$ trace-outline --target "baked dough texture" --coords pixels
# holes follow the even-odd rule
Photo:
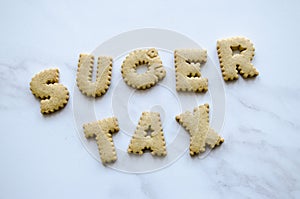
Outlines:
[[[88,96],[97,97],[104,95],[107,91],[110,85],[110,83],[112,72],[112,57],[104,56],[100,56],[98,57],[97,68],[96,81],[92,82],[92,75],[94,64],[94,56],[87,54],[80,54],[78,65],[77,73],[77,77],[76,79],[79,90],[84,94]]]
[[[118,132],[119,130],[118,122],[117,118],[113,117],[112,118],[108,118],[89,123],[83,125],[84,133],[86,138],[95,138],[97,143],[100,156],[101,160],[103,164],[108,163],[115,162],[117,159],[117,157],[112,137],[112,133]]]
[[[163,67],[162,62],[158,54],[158,51],[154,48],[150,48],[152,49],[148,49],[136,50],[130,53],[125,59],[122,64],[121,68],[122,76],[125,82],[130,86],[137,89],[146,89],[150,88],[165,77],[166,73],[165,69]],[[146,72],[141,74],[137,73],[137,68],[141,65],[147,65],[148,69]]]
[[[253,45],[249,39],[242,37],[233,37],[231,38],[223,39],[217,41],[217,50],[221,69],[224,80],[227,81],[238,79],[238,72],[245,78],[252,77],[259,75],[259,73],[256,69],[251,62],[254,56],[255,49]]]
[[[128,149],[128,153],[133,153],[142,155],[145,149],[147,149],[151,150],[151,154],[154,155],[160,156],[164,156],[167,154],[166,149],[166,145],[163,132],[160,118],[160,114],[156,112],[143,112],[135,132],[132,138]],[[147,135],[148,132],[151,135]]]
[[[188,111],[176,116],[176,121],[180,124],[189,132],[190,136],[190,155],[193,156],[200,153],[205,151],[205,149],[206,143],[210,148],[214,148],[224,142],[224,139],[219,136],[209,125],[209,106],[208,104],[204,104],[194,109],[193,113],[192,113]]]
[[[49,69],[40,72],[33,77],[30,83],[30,89],[33,94],[37,97],[41,99],[40,104],[40,110],[42,114],[48,114],[56,111],[64,107],[68,102],[69,97],[69,93],[67,89],[64,85],[58,83],[59,81],[59,70],[57,69]]]
[[[208,79],[201,76],[200,67],[200,65],[206,62],[207,60],[207,52],[206,50],[198,49],[176,49],[174,52],[175,67],[176,73],[176,90],[179,91],[205,92],[208,90]]]

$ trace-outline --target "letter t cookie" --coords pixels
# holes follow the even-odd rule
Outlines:
[[[93,122],[86,124],[83,125],[85,137],[90,138],[95,137],[98,147],[101,160],[103,164],[112,162],[116,161],[117,158],[111,134],[119,131],[119,128],[117,118],[113,117]]]

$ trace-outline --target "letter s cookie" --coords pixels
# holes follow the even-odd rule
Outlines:
[[[62,108],[67,104],[69,97],[69,93],[67,89],[64,85],[58,83],[59,81],[59,70],[57,69],[49,69],[41,72],[35,75],[32,79],[30,83],[30,89],[32,93],[32,94],[41,99],[40,103],[40,107],[41,113],[46,114],[54,112]]]

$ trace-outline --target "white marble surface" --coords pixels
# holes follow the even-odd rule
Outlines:
[[[300,30],[299,2],[295,1],[281,2],[277,1],[270,3],[256,0],[245,3],[238,1],[177,2],[169,1],[131,1],[122,1],[118,2],[110,1],[10,1],[2,2],[0,8],[1,35],[0,40],[0,116],[1,120],[0,145],[0,199],[25,198],[214,198],[300,198],[300,136],[299,103],[300,99],[299,68],[300,64],[298,51]],[[92,158],[83,147],[75,131],[72,101],[61,111],[45,118],[39,112],[39,102],[30,92],[29,83],[33,75],[42,70],[54,66],[60,68],[60,82],[67,86],[72,96],[75,79],[78,55],[82,52],[91,52],[95,47],[109,38],[121,32],[144,27],[166,28],[185,34],[208,50],[208,56],[218,65],[218,60],[215,48],[217,39],[231,36],[242,35],[251,39],[257,49],[253,63],[261,73],[256,79],[246,81],[241,78],[237,82],[225,84],[226,100],[226,118],[222,133],[226,142],[219,148],[200,161],[191,159],[187,152],[183,157],[167,168],[147,174],[126,174],[104,167]]]

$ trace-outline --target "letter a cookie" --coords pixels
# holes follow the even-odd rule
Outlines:
[[[133,136],[129,146],[128,151],[130,153],[134,153],[142,155],[143,154],[143,150],[148,149],[150,149],[152,155],[164,156],[168,153],[166,151],[164,135],[162,129],[160,117],[159,113],[153,112],[143,112],[136,130],[134,135]],[[151,135],[146,135],[149,133]]]

